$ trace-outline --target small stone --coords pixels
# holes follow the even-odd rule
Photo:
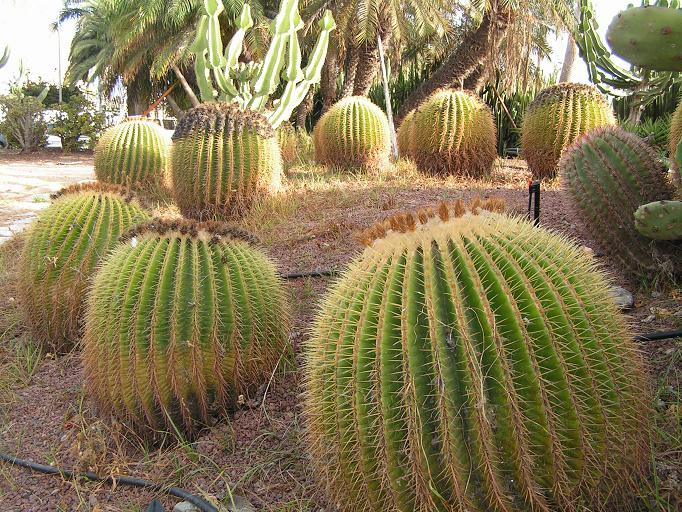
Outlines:
[[[619,286],[613,286],[610,291],[613,298],[619,308],[624,311],[631,310],[634,306],[634,298],[631,292]]]
[[[256,510],[254,506],[245,498],[237,495],[232,495],[232,497],[227,499],[228,504],[227,511],[232,512],[255,512]]]
[[[174,512],[201,512],[201,510],[197,507],[191,503],[186,501],[185,501],[178,503],[174,506],[173,511]]]
[[[677,318],[682,318],[682,309],[681,309],[677,311],[672,315]]]
[[[651,297],[654,298],[661,298],[662,296],[661,292],[655,291],[654,290],[651,294]]]
[[[653,314],[651,314],[645,318],[641,320],[641,323],[649,323],[655,320],[656,316]]]

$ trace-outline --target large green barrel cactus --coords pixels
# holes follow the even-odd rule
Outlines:
[[[635,213],[635,227],[643,236],[657,240],[682,240],[682,201],[672,201],[662,200],[653,202],[640,206]],[[679,257],[682,258],[682,252]]]
[[[437,219],[424,214],[401,216],[373,231],[367,250],[355,261],[325,299],[307,348],[305,404],[311,458],[332,497],[332,508],[356,512],[583,510],[620,510],[606,507],[607,500],[623,498],[636,489],[639,472],[646,463],[648,439],[646,393],[641,360],[625,322],[610,296],[608,283],[588,255],[562,237],[518,219],[487,213],[476,215],[440,208]]]
[[[616,121],[611,108],[605,99],[594,86],[582,84],[565,83],[545,89],[538,94],[524,116],[521,139],[522,155],[526,160],[533,175],[537,178],[555,178],[557,171],[557,164],[563,150],[574,142],[583,134],[595,128],[614,125]]]
[[[560,172],[574,204],[591,234],[611,256],[632,273],[636,275],[658,271],[668,258],[666,245],[657,244],[639,234],[635,228],[634,213],[640,205],[672,196],[672,190],[666,179],[666,170],[653,150],[640,138],[617,127],[610,127],[591,131],[567,150],[560,161]]]
[[[342,99],[328,110],[320,119],[314,129],[313,137],[316,161],[321,164],[345,167],[381,168],[388,164],[390,153],[390,133],[387,118],[381,109],[365,97],[354,96]]]
[[[681,187],[682,185],[682,166],[678,161],[677,153],[679,144],[682,142],[682,102],[679,103],[672,117],[669,133],[668,153],[672,168],[674,172],[674,178]]]
[[[172,187],[174,198],[185,216],[204,218],[216,215],[229,215],[238,214],[247,208],[258,197],[277,190],[281,184],[282,161],[275,131],[263,115],[255,111],[243,110],[236,104],[217,102],[203,104],[188,111],[179,123],[173,135],[172,158]]]
[[[219,223],[198,223],[186,220],[172,221],[154,220],[131,231],[103,264],[95,279],[89,296],[83,344],[85,386],[102,410],[116,415],[144,434],[156,429],[176,427],[189,434],[209,423],[213,414],[222,414],[237,404],[238,399],[269,378],[280,360],[287,360],[288,317],[283,288],[271,261],[254,246],[248,234]]]
[[[409,152],[420,170],[427,173],[479,177],[489,175],[497,155],[496,146],[497,142],[495,125],[490,109],[477,97],[467,92],[444,89],[437,92],[419,106],[414,115]]]
[[[35,337],[48,350],[59,353],[70,349],[79,338],[86,288],[100,261],[112,248],[121,234],[138,222],[145,220],[148,216],[138,204],[120,188],[112,185],[90,184],[70,187],[59,193],[53,204],[44,210],[28,230],[20,264],[20,283],[21,301],[27,324]]]
[[[127,120],[106,130],[98,142],[94,152],[94,166],[97,179],[104,182],[127,185],[144,185],[163,184],[167,170],[170,147],[170,141],[166,134],[158,124],[146,119],[132,117]]]
[[[404,158],[411,158],[412,141],[414,137],[413,134],[414,120],[415,110],[411,110],[404,118],[397,131],[397,143],[400,156]]]

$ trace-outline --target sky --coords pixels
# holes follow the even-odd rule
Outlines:
[[[60,38],[49,26],[56,21],[64,0],[0,0],[0,50],[9,44],[11,52],[10,59],[6,66],[0,70],[0,93],[6,91],[9,81],[16,76],[21,61],[29,72],[32,79],[41,78],[49,82],[57,83],[59,75],[59,62],[61,57],[62,77],[66,70],[70,43],[75,30],[75,22],[67,22],[60,27]],[[634,0],[593,0],[600,29],[603,35],[610,21],[616,14]],[[564,56],[566,37],[564,36],[553,42],[554,49],[551,66],[560,67]],[[574,72],[573,81],[588,82],[586,66],[579,58]]]

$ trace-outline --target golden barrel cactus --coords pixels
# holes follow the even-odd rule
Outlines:
[[[404,118],[397,131],[397,140],[399,155],[404,158],[411,158],[411,150],[412,146],[414,121],[415,110],[411,110]]]

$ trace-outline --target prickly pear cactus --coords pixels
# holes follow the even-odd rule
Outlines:
[[[188,111],[179,123],[173,135],[171,166],[173,195],[183,215],[199,218],[239,215],[257,198],[278,190],[281,185],[282,161],[275,131],[259,112],[241,110],[237,104],[219,103],[205,103]]]
[[[370,231],[365,252],[354,261],[324,301],[306,350],[305,410],[311,458],[336,507],[350,512],[421,511],[620,510],[607,506],[607,499],[618,501],[635,492],[647,457],[647,395],[641,360],[625,321],[610,296],[608,281],[585,252],[562,237],[518,219],[490,213],[466,214],[460,205],[449,209],[442,205],[434,219],[427,213],[402,215]]]
[[[554,178],[557,173],[557,164],[563,150],[573,143],[582,135],[592,129],[617,124],[611,108],[602,94],[594,86],[583,84],[563,83],[543,90],[534,99],[524,117],[521,138],[522,154],[535,178]]]
[[[657,240],[678,240],[682,239],[682,201],[672,201],[662,200],[653,202],[640,206],[635,213],[635,226],[638,232],[646,237]]]
[[[631,7],[619,13],[612,21],[607,30],[606,39],[613,53],[634,65],[647,69],[659,71],[682,71],[682,9],[656,6],[646,6],[644,7]]]
[[[679,148],[679,144],[682,143],[682,102],[679,103],[672,117],[669,134],[669,143],[668,147],[669,153],[669,157],[676,181],[679,186],[682,186],[682,157],[678,157],[677,152]]]
[[[404,158],[411,158],[412,142],[414,138],[413,131],[415,110],[411,110],[404,118],[397,131],[397,142],[400,156]]]
[[[390,153],[390,134],[387,117],[381,109],[365,97],[359,96],[355,96],[342,99],[328,110],[320,119],[314,128],[313,139],[315,151],[315,159],[320,164],[351,168],[351,167],[380,168],[388,165]]]
[[[168,165],[170,146],[170,140],[160,126],[152,121],[137,117],[132,117],[127,120],[106,130],[99,141],[94,152],[94,166],[97,179],[104,182],[126,185],[142,185],[163,184]]]
[[[633,214],[640,205],[666,197],[672,197],[673,192],[666,178],[666,170],[655,153],[642,139],[617,127],[611,127],[591,131],[564,152],[559,166],[562,177],[574,204],[587,228],[606,251],[634,275],[656,273],[667,266],[675,266],[666,244],[657,245],[636,231]]]
[[[97,266],[115,244],[120,234],[148,217],[144,210],[120,187],[101,184],[89,184],[69,187],[58,194],[53,204],[43,211],[28,230],[20,264],[21,302],[26,322],[35,338],[50,352],[60,353],[70,350],[79,339],[86,289]]]
[[[142,433],[160,429],[178,429],[190,435],[209,423],[213,414],[222,414],[236,405],[239,395],[246,395],[269,378],[280,360],[287,362],[288,315],[282,285],[270,260],[252,244],[252,239],[245,233],[222,224],[154,220],[131,231],[103,264],[95,279],[89,296],[83,342],[85,388],[103,411],[114,414]]]
[[[410,150],[411,155],[420,170],[427,173],[479,177],[489,175],[497,155],[496,147],[497,143],[496,130],[491,111],[479,98],[467,92],[444,89],[436,92],[416,109],[412,122]]]

